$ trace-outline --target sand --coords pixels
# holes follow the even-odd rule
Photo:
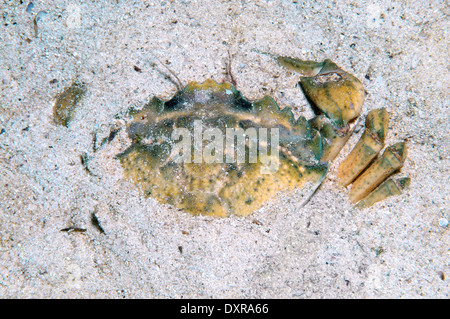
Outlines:
[[[450,291],[450,229],[443,221],[450,219],[449,208],[449,20],[450,8],[445,1],[310,2],[306,1],[120,1],[113,4],[102,1],[35,1],[27,12],[28,1],[1,3],[0,55],[0,298],[442,298],[448,298]],[[353,209],[348,200],[348,191],[338,186],[335,169],[358,139],[363,130],[355,134],[331,167],[331,172],[310,202],[302,208],[296,194],[282,194],[248,217],[215,218],[191,215],[143,196],[136,186],[124,178],[119,164],[112,158],[118,151],[110,144],[92,161],[91,174],[81,165],[81,154],[92,155],[93,131],[107,132],[115,114],[142,104],[149,95],[170,98],[177,87],[163,75],[168,66],[184,84],[209,78],[221,81],[226,79],[226,63],[230,53],[232,70],[239,90],[249,99],[257,99],[269,94],[281,105],[291,107],[296,115],[312,116],[311,109],[296,85],[299,76],[281,68],[268,56],[257,54],[254,50],[307,59],[321,60],[329,58],[362,80],[368,94],[363,113],[385,106],[391,115],[387,144],[406,140],[410,153],[400,174],[411,177],[411,186],[403,195],[390,198],[365,210]],[[86,83],[87,91],[68,128],[54,123],[53,106],[56,96],[74,81]]]

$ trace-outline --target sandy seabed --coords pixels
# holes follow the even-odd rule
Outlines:
[[[5,1],[1,2],[0,50],[0,298],[141,298],[448,298],[450,290],[450,227],[444,225],[449,216],[449,7],[447,1],[348,1],[336,2],[290,1],[35,1],[33,7],[26,1]],[[346,146],[331,168],[330,174],[310,202],[302,208],[293,194],[282,194],[248,217],[215,218],[191,215],[144,197],[135,185],[124,179],[120,166],[113,160],[116,150],[111,146],[89,174],[80,162],[80,155],[92,152],[92,132],[106,130],[116,114],[134,105],[140,105],[149,95],[170,98],[177,89],[157,68],[164,62],[183,82],[226,79],[226,62],[231,54],[231,66],[239,90],[249,99],[258,99],[270,94],[282,107],[290,106],[296,115],[313,116],[309,106],[296,85],[298,76],[279,67],[270,57],[258,54],[254,50],[307,59],[321,60],[329,58],[362,80],[368,94],[362,115],[375,108],[386,107],[391,116],[387,145],[405,139],[410,152],[401,173],[412,178],[411,186],[403,195],[390,198],[365,210],[352,209],[346,191],[338,186],[335,176],[336,165],[352,147]],[[87,91],[68,128],[53,123],[54,97],[74,81],[86,83]],[[353,145],[359,136],[358,132],[349,141]],[[85,231],[60,231],[72,227]]]

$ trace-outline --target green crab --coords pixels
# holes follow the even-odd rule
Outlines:
[[[340,151],[352,133],[355,121],[360,116],[366,93],[361,82],[328,59],[322,62],[304,61],[287,57],[273,56],[279,64],[300,74],[300,87],[317,115],[309,121],[302,116],[296,119],[289,108],[280,109],[275,101],[267,96],[257,101],[248,101],[230,82],[218,83],[209,79],[202,83],[192,82],[179,89],[171,99],[165,101],[153,96],[140,110],[131,110],[128,114],[132,120],[126,125],[130,146],[116,157],[123,166],[125,176],[139,186],[145,195],[193,214],[224,216],[232,214],[244,216],[256,210],[280,192],[301,189],[311,195],[322,182],[329,168],[329,164]],[[338,177],[342,186],[352,186],[349,193],[350,201],[360,207],[368,206],[391,195],[399,194],[409,185],[409,178],[387,179],[402,167],[407,153],[405,142],[400,142],[386,148],[382,155],[378,155],[383,148],[388,126],[388,113],[383,107],[369,112],[366,118],[364,134],[354,148],[338,168]]]

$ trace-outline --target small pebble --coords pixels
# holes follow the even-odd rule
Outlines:
[[[444,218],[440,218],[442,219],[439,219],[439,225],[444,228],[448,226],[449,224],[449,223],[448,219]]]

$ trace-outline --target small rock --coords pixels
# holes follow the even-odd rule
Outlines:
[[[449,224],[449,220],[445,218],[441,218],[440,220],[439,218],[439,225],[444,228],[448,226]]]
[[[86,85],[79,83],[72,83],[72,85],[56,96],[56,101],[54,105],[54,112],[53,112],[55,123],[67,127],[72,119],[74,115],[78,103],[85,94],[86,92]]]

